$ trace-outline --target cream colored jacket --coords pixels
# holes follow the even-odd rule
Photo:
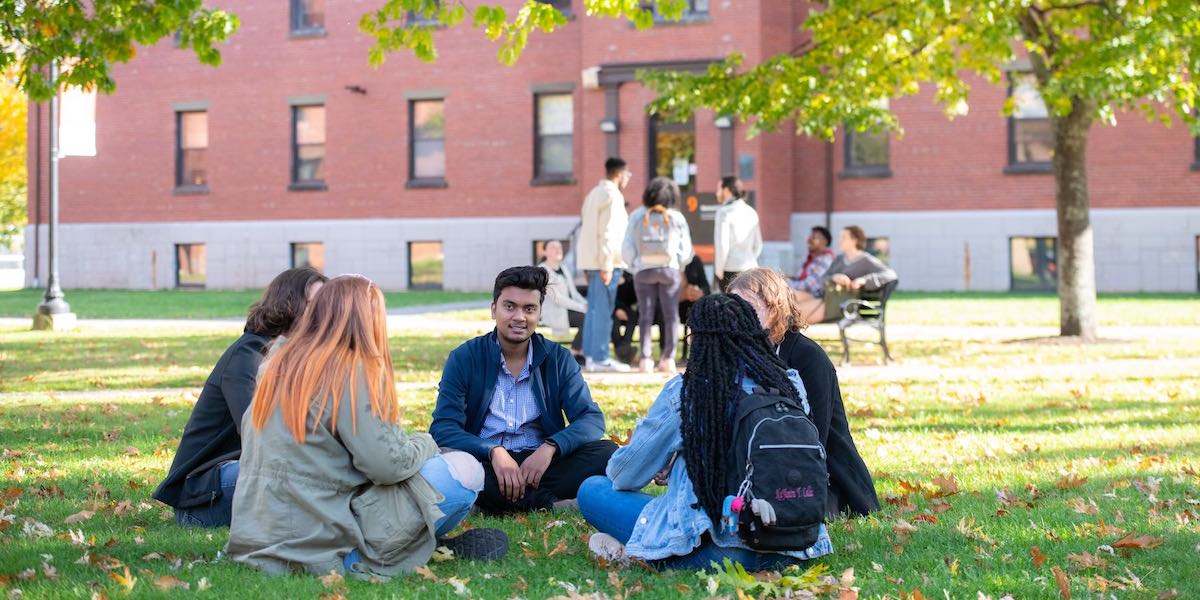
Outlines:
[[[611,271],[617,268],[625,269],[626,265],[622,257],[622,248],[628,224],[628,216],[623,195],[616,183],[606,179],[600,182],[585,198],[581,213],[581,225],[578,237],[576,250],[577,268],[582,271],[590,270]]]

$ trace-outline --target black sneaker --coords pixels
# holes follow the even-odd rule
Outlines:
[[[490,528],[469,529],[458,536],[438,539],[438,546],[445,546],[453,552],[455,557],[469,560],[486,561],[499,560],[507,554],[509,547],[509,540],[507,534],[498,529]]]

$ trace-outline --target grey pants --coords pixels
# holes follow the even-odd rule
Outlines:
[[[663,342],[663,358],[674,358],[676,348],[679,319],[678,305],[681,288],[682,272],[669,266],[642,270],[634,275],[634,285],[638,303],[640,338],[640,352],[642,358],[652,358],[652,328],[660,306],[662,310],[663,320],[660,332]]]

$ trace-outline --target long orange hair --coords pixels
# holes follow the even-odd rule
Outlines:
[[[356,427],[358,376],[366,377],[372,413],[385,422],[396,423],[399,418],[392,363],[387,340],[385,299],[379,287],[363,276],[345,275],[330,279],[310,302],[284,346],[269,359],[257,387],[252,405],[252,424],[260,431],[277,407],[297,443],[303,443],[306,435],[305,427],[310,414],[314,414],[313,432],[328,406],[331,413],[330,430],[336,431],[338,409],[344,390],[349,386],[352,411],[352,429]]]

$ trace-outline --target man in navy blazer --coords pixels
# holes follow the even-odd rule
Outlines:
[[[485,513],[500,514],[551,508],[556,502],[574,499],[581,483],[591,475],[601,475],[617,445],[602,438],[606,427],[603,413],[593,400],[576,360],[566,348],[535,333],[549,277],[542,267],[513,267],[500,273],[495,282],[491,311],[497,327],[488,334],[469,340],[450,353],[443,371],[430,432],[439,446],[469,452],[483,463],[486,481],[476,503]]]

